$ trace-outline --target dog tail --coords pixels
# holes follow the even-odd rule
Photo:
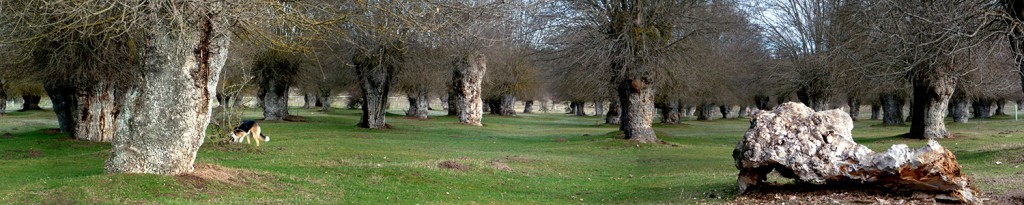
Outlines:
[[[260,133],[260,137],[263,138],[264,141],[269,142],[270,140],[269,136],[263,135],[265,134]]]

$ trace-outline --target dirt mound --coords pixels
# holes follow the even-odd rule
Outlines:
[[[214,183],[224,184],[229,186],[246,185],[261,178],[258,174],[242,170],[223,167],[211,164],[196,164],[194,172],[175,176],[176,180],[184,185],[191,186],[198,189],[205,189],[209,184]]]
[[[439,167],[443,169],[448,169],[452,170],[465,171],[469,170],[469,167],[460,163],[453,161],[447,160],[449,161],[444,161],[438,164],[438,168]]]
[[[0,134],[0,139],[11,139],[15,138],[11,133],[7,132],[5,133],[1,135]]]
[[[30,149],[16,149],[12,150],[7,150],[0,152],[0,159],[20,159],[39,158],[43,156],[42,152],[38,150]]]

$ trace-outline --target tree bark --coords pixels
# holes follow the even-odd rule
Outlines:
[[[0,79],[0,116],[2,116],[6,115],[7,103],[8,99],[7,98],[7,94],[5,88],[5,81],[2,79]]]
[[[594,117],[595,116],[600,116],[604,115],[606,111],[604,106],[603,101],[598,100],[593,102],[595,109]]]
[[[48,82],[43,85],[51,101],[53,109],[57,119],[60,131],[63,133],[69,134],[74,139],[74,131],[78,122],[76,118],[78,115],[76,92],[75,88],[71,86],[59,85],[56,83]]]
[[[667,124],[680,124],[679,101],[677,100],[668,100],[663,108],[661,108],[662,119],[662,123]]]
[[[982,119],[984,118],[988,118],[992,116],[992,112],[991,110],[992,104],[993,104],[991,99],[984,98],[975,99],[972,103],[973,110],[973,114],[974,118]]]
[[[446,111],[448,116],[453,116],[457,114],[450,112],[452,111],[450,108],[450,102],[448,97],[440,97],[441,105],[442,105],[442,109]],[[451,93],[448,94],[451,95]]]
[[[748,106],[740,106],[739,108],[737,117],[740,118],[747,117],[748,115]]]
[[[362,114],[358,126],[362,128],[379,129],[384,129],[388,128],[385,117],[386,111],[388,107],[388,98],[397,62],[387,59],[400,59],[400,54],[398,49],[381,47],[371,53],[363,54],[352,59],[359,79],[359,87],[363,97],[362,104]]]
[[[36,95],[22,95],[23,101],[22,109],[20,111],[41,110],[43,109],[39,106],[39,105],[41,98],[40,96]]]
[[[924,139],[947,138],[951,136],[946,129],[944,121],[949,100],[953,94],[956,83],[955,79],[951,77],[944,77],[932,80],[927,80],[919,79],[912,83],[914,88],[914,99],[913,104],[914,110],[911,114],[913,118],[909,135],[906,137]]]
[[[903,108],[904,102],[903,98],[895,94],[888,93],[880,94],[880,102],[883,109],[883,125],[891,126],[900,125],[904,125],[903,112]]]
[[[290,85],[272,77],[266,77],[261,84],[259,94],[262,103],[264,120],[271,121],[279,121],[289,116],[288,103],[288,93]]]
[[[727,119],[730,117],[728,117],[732,110],[732,106],[728,105],[721,105],[719,108],[721,114],[723,119]]]
[[[621,107],[620,130],[624,132],[626,139],[641,143],[652,143],[660,141],[655,134],[652,125],[654,113],[654,99],[655,90],[652,84],[650,73],[645,73],[633,78],[626,78],[619,83],[618,89],[619,99]]]
[[[1003,108],[1005,107],[1006,101],[1005,99],[998,99],[993,102],[993,103],[995,107],[995,114],[993,115],[1006,115]]]
[[[534,100],[528,100],[524,102],[524,106],[523,113],[529,114],[533,113],[533,110]]]
[[[871,103],[871,115],[870,120],[879,120],[881,117],[881,103],[878,101]]]
[[[316,94],[309,92],[305,92],[303,98],[304,96],[304,103],[303,108],[306,109],[311,109],[317,107],[317,105],[316,105],[318,101],[316,96],[318,96]]]
[[[229,44],[231,38],[226,30],[227,21],[214,10],[224,8],[224,2],[203,2],[190,6],[175,5],[177,8],[166,8],[172,5],[161,3],[147,4],[146,37],[141,73],[124,95],[124,103],[117,124],[110,155],[104,169],[109,173],[148,173],[172,175],[191,172],[199,148],[203,143],[221,70],[227,58]],[[179,18],[167,18],[174,15]]]
[[[455,62],[452,83],[452,96],[448,99],[452,103],[449,107],[449,113],[455,112],[461,123],[474,126],[482,126],[483,103],[481,97],[481,85],[486,72],[486,57],[482,54],[473,54],[462,58]]]
[[[755,95],[754,97],[755,105],[757,109],[764,110],[769,110],[772,108],[769,105],[770,97],[766,95]]]
[[[854,97],[848,97],[849,114],[853,121],[857,121],[859,114],[860,110],[860,104],[859,100]]]
[[[362,104],[364,100],[362,96],[351,96],[347,98],[346,107],[348,109],[360,109]]]
[[[969,112],[970,106],[969,99],[965,95],[961,94],[955,94],[950,100],[949,112],[949,116],[952,117],[955,123],[967,123],[969,118]]]
[[[428,91],[424,85],[417,85],[414,92],[408,94],[409,108],[406,114],[409,117],[413,117],[419,119],[428,119],[429,109],[429,95]]]
[[[516,114],[514,108],[516,100],[515,96],[508,94],[503,94],[496,99],[493,99],[493,105],[491,112],[492,114],[496,114],[502,116],[515,116]]]
[[[697,106],[696,110],[697,120],[708,121],[713,120],[714,115],[716,106],[714,104],[710,103],[705,103]]]
[[[318,93],[319,97],[317,98],[321,105],[320,110],[321,112],[325,112],[329,111],[332,107],[333,99],[332,89],[328,87],[322,87],[318,89]]]
[[[541,100],[541,108],[540,108],[542,112],[547,113],[550,111],[550,101],[546,99],[545,100]]]
[[[585,106],[585,101],[575,101],[570,105],[573,105],[573,111],[576,116],[588,116],[586,115]]]
[[[606,114],[605,115],[605,124],[612,124],[617,125],[621,123],[620,119],[621,115],[621,107],[619,104],[619,100],[616,98],[612,98],[614,99],[611,99],[609,104],[609,108]]]

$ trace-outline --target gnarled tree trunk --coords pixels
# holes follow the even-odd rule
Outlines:
[[[514,108],[516,100],[515,96],[508,94],[502,94],[497,98],[492,101],[493,105],[491,113],[503,116],[515,116],[516,114]]]
[[[524,106],[523,113],[529,114],[533,113],[533,110],[534,100],[526,100],[528,101],[524,101]]]
[[[317,102],[318,102],[316,94],[310,92],[306,92],[303,97],[304,99],[304,103],[303,108],[306,109],[311,109],[317,107]]]
[[[714,104],[710,103],[705,103],[698,105],[696,109],[697,120],[708,121],[713,120],[714,115],[716,106]]]
[[[288,93],[290,85],[272,77],[266,77],[261,84],[259,94],[262,103],[264,120],[273,121],[278,121],[282,120],[290,115],[288,109]]]
[[[849,113],[850,116],[853,121],[857,121],[858,115],[859,117],[860,107],[860,102],[857,98],[853,97],[849,97],[848,99]]]
[[[621,115],[619,101],[617,98],[614,98],[610,100],[609,107],[608,111],[605,116],[605,124],[614,124],[616,125],[622,122],[620,120]]]
[[[320,110],[321,112],[325,112],[329,111],[332,107],[333,99],[332,89],[327,87],[324,87],[320,88],[318,93],[319,97],[317,98],[321,105]]]
[[[680,124],[679,101],[677,100],[668,100],[661,109],[662,113],[662,123],[667,124]]]
[[[22,95],[23,102],[22,109],[19,111],[41,110],[43,110],[42,109],[39,104],[41,99],[41,96],[28,94],[30,95]]]
[[[990,99],[984,98],[975,99],[972,103],[973,110],[973,114],[974,118],[982,119],[991,117],[992,115],[991,106],[992,108],[992,100]]]
[[[748,106],[740,106],[738,112],[737,117],[740,118],[747,117],[748,115]]]
[[[967,123],[969,118],[969,112],[970,106],[969,99],[963,94],[958,93],[953,96],[950,100],[949,107],[949,116],[952,117],[955,123]]]
[[[722,105],[719,107],[720,112],[722,115],[723,119],[727,119],[730,117],[728,117],[732,110],[732,106],[728,105]]]
[[[54,83],[45,83],[44,86],[53,104],[54,111],[57,117],[61,132],[69,134],[72,138],[97,142],[108,142],[112,140],[116,131],[116,122],[119,117],[122,104],[123,96],[114,94],[117,89],[111,83],[97,82],[93,84],[80,87],[61,85]]]
[[[486,57],[482,54],[474,54],[462,58],[455,62],[452,84],[452,94],[450,98],[449,113],[454,114],[459,118],[460,123],[475,126],[482,126],[483,104],[481,97],[481,85],[486,72]]]
[[[573,106],[572,112],[573,111],[576,116],[588,116],[586,115],[585,106],[585,101],[574,101],[570,104]]]
[[[911,129],[908,137],[925,139],[946,138],[952,136],[946,129],[944,121],[949,100],[953,94],[956,83],[955,79],[950,76],[931,80],[917,79],[913,84],[914,90],[914,96],[912,118]]]
[[[359,87],[363,97],[362,104],[362,114],[358,126],[363,128],[378,129],[388,128],[385,117],[392,80],[395,70],[396,63],[388,59],[399,59],[400,54],[398,49],[382,47],[372,53],[367,53],[353,58],[353,62],[355,66],[357,75],[359,79]]]
[[[593,102],[594,103],[595,111],[594,116],[599,116],[604,115],[605,111],[605,107],[604,106],[603,101],[598,100]]]
[[[1005,107],[1006,101],[1005,99],[998,99],[994,101],[993,104],[995,107],[995,111],[994,115],[1006,115],[1003,108]]]
[[[0,79],[0,116],[2,116],[6,115],[7,103],[8,99],[7,98],[7,94],[4,86],[5,82],[3,79]]]
[[[757,109],[764,110],[768,110],[772,109],[769,106],[770,97],[766,95],[755,95],[754,98],[755,105]]]
[[[413,117],[419,119],[428,119],[429,109],[429,100],[428,91],[424,85],[417,85],[414,92],[407,94],[409,104],[409,108],[406,114],[409,117]]]
[[[870,120],[879,120],[881,117],[881,103],[877,101],[871,104],[871,115]]]
[[[626,78],[619,83],[618,91],[621,108],[620,130],[624,131],[626,139],[642,143],[651,143],[659,141],[653,130],[652,124],[654,113],[654,99],[655,89],[651,82],[651,77],[648,72],[647,74],[631,78]]]
[[[904,99],[895,94],[889,93],[880,94],[880,101],[882,105],[883,109],[883,125],[891,126],[904,124],[903,111]]]
[[[117,124],[110,155],[106,162],[105,169],[107,173],[135,173],[178,174],[192,172],[197,151],[203,143],[221,70],[227,58],[230,36],[226,29],[227,21],[214,10],[224,8],[226,3],[218,1],[202,1],[170,8],[168,3],[152,3],[146,5],[146,36],[144,58],[141,73],[124,95],[124,103]],[[174,15],[179,18],[167,18]]]

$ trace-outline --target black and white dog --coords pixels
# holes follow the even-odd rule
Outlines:
[[[238,126],[234,130],[230,135],[235,143],[241,143],[244,139],[247,143],[251,144],[249,140],[251,136],[252,140],[256,142],[256,146],[260,146],[260,140],[267,142],[269,142],[270,138],[262,133],[261,129],[257,122],[253,120],[245,120]]]

